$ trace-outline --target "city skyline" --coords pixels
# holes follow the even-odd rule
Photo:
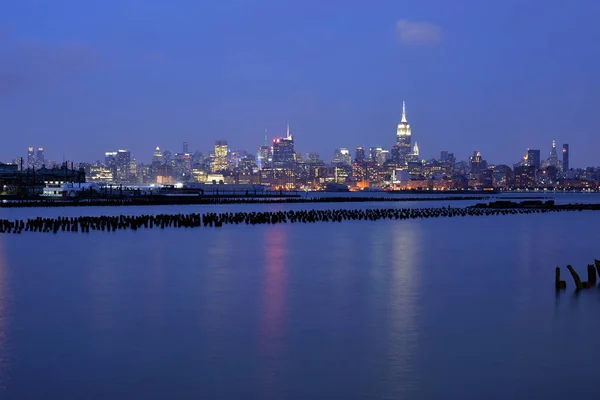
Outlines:
[[[394,143],[390,134],[399,122],[402,100],[406,98],[414,136],[425,159],[437,155],[443,150],[453,151],[458,159],[466,160],[473,150],[480,150],[491,163],[510,163],[520,158],[528,147],[547,153],[552,140],[573,146],[572,168],[598,164],[594,149],[600,145],[600,123],[596,118],[599,56],[593,50],[600,31],[593,18],[600,12],[600,5],[586,1],[567,6],[555,0],[544,3],[543,13],[535,5],[514,0],[487,5],[474,0],[385,3],[373,7],[357,2],[304,2],[300,5],[266,0],[249,3],[226,1],[208,5],[185,1],[172,5],[156,2],[110,2],[94,10],[73,0],[62,0],[59,7],[24,0],[4,6],[0,22],[0,127],[4,139],[0,159],[9,161],[29,146],[44,146],[50,159],[98,160],[104,150],[125,148],[143,159],[157,146],[178,150],[184,140],[194,149],[209,149],[216,138],[226,138],[233,148],[256,151],[266,127],[270,138],[283,136],[288,120],[297,134],[296,149],[317,152],[327,160],[338,147],[375,146],[390,148]]]
[[[381,148],[389,151],[396,145],[402,146],[403,140],[408,140],[405,145],[406,149],[403,153],[402,160],[413,151],[413,147],[417,149],[417,156],[419,153],[418,140],[412,140],[412,128],[407,119],[406,101],[402,101],[402,111],[400,120],[396,128],[396,143],[388,146],[359,144],[347,147],[339,146],[332,149],[330,153],[324,154],[309,149],[304,151],[295,150],[304,154],[318,154],[321,160],[328,162],[332,161],[335,157],[336,152],[340,149],[349,149],[354,158],[354,150],[359,147],[368,148]],[[99,152],[98,157],[86,160],[66,157],[62,153],[62,161],[79,162],[93,162],[100,161],[107,152],[126,150],[141,163],[150,164],[153,158],[152,153],[144,154],[138,154],[125,147],[114,146],[110,149]],[[192,153],[198,151],[208,156],[212,150],[212,145],[221,141],[227,144],[229,151],[245,151],[256,156],[260,152],[261,144],[254,149],[239,148],[230,146],[226,138],[219,139],[213,139],[212,144],[208,149],[190,148],[189,141],[184,140],[179,142],[179,147],[186,153]],[[284,134],[269,137],[267,128],[263,133],[265,143],[273,144],[277,139],[291,137],[291,125],[287,122]],[[552,139],[549,152],[541,148],[530,147],[524,150],[526,157],[532,149],[539,152],[542,158],[553,151],[557,141]],[[462,152],[457,150],[440,149],[437,153],[420,159],[442,159],[441,153],[450,152],[454,154]],[[514,160],[490,161],[491,164],[504,165],[511,165],[519,163],[524,157],[519,157]],[[157,145],[152,148],[153,152],[160,149],[175,153],[180,153],[177,146],[171,147]],[[475,151],[482,153],[479,149],[466,151],[470,153],[463,159],[458,158],[457,161],[468,161],[471,154]],[[22,158],[25,166],[31,165],[30,155]],[[574,166],[571,162],[571,168],[583,168],[597,165],[579,166]],[[59,161],[58,159],[46,156],[46,160]],[[9,163],[17,158],[13,157],[3,161]],[[48,154],[43,147],[39,147],[44,153]],[[30,152],[34,146],[28,146]],[[40,166],[38,161],[36,167]]]

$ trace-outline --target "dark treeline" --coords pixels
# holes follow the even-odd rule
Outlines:
[[[239,197],[235,198],[225,197],[168,197],[159,196],[151,198],[119,199],[97,199],[80,201],[72,200],[57,200],[19,201],[0,203],[1,208],[46,207],[98,206],[141,206],[164,205],[208,205],[231,204],[286,204],[309,203],[340,203],[363,202],[391,202],[414,201],[449,201],[472,200],[484,200],[489,199],[486,197],[464,196],[431,197],[407,198],[385,197],[330,197],[308,198],[245,198]]]
[[[224,225],[241,224],[251,225],[289,223],[315,223],[320,222],[339,223],[343,221],[358,220],[374,221],[386,219],[405,220],[410,219],[479,216],[506,215],[526,214],[581,210],[581,208],[567,208],[563,206],[554,208],[506,209],[452,208],[397,209],[373,209],[361,210],[357,209],[284,211],[266,212],[204,213],[160,215],[78,217],[39,218],[23,220],[0,220],[0,233],[45,232],[45,233],[72,232],[108,231],[148,229],[211,227],[220,227]]]

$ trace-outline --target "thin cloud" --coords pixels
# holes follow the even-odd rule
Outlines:
[[[428,22],[412,21],[404,19],[396,22],[396,28],[399,41],[404,44],[419,45],[437,44],[443,41],[443,33],[440,27]]]

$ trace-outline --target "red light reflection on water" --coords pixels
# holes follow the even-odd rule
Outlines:
[[[285,321],[285,300],[286,278],[285,264],[286,248],[286,232],[283,226],[273,226],[266,230],[264,244],[266,265],[262,289],[262,311],[260,324],[261,374],[261,389],[267,391],[266,395],[282,399],[281,386],[278,382],[282,367],[280,364],[284,349]]]

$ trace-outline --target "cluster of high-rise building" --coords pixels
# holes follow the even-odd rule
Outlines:
[[[403,101],[401,118],[396,130],[395,142],[390,148],[357,146],[353,155],[348,148],[335,149],[332,162],[326,162],[316,153],[301,153],[296,151],[294,136],[288,123],[285,134],[270,141],[265,133],[263,144],[253,153],[242,150],[232,150],[226,140],[217,140],[212,150],[206,153],[198,151],[190,152],[188,143],[184,142],[180,152],[175,153],[156,147],[149,164],[139,163],[128,150],[121,149],[106,152],[103,160],[92,163],[80,162],[77,167],[84,170],[88,181],[103,183],[132,185],[212,183],[262,184],[278,189],[320,189],[344,186],[357,190],[375,187],[395,189],[475,189],[497,188],[504,189],[594,187],[594,182],[600,181],[600,173],[597,169],[571,170],[569,163],[569,144],[564,144],[560,155],[554,141],[547,159],[543,159],[540,150],[527,149],[525,157],[512,165],[488,165],[481,152],[475,151],[468,161],[457,162],[452,152],[442,151],[439,158],[424,160],[420,157],[418,144],[412,139],[412,130],[407,118],[406,105]],[[41,169],[44,165],[44,150],[40,147],[36,152],[30,146],[26,160],[26,169]]]
[[[45,167],[44,147],[38,147],[36,151],[31,145],[28,149],[26,161],[26,167],[29,169],[40,169]]]

